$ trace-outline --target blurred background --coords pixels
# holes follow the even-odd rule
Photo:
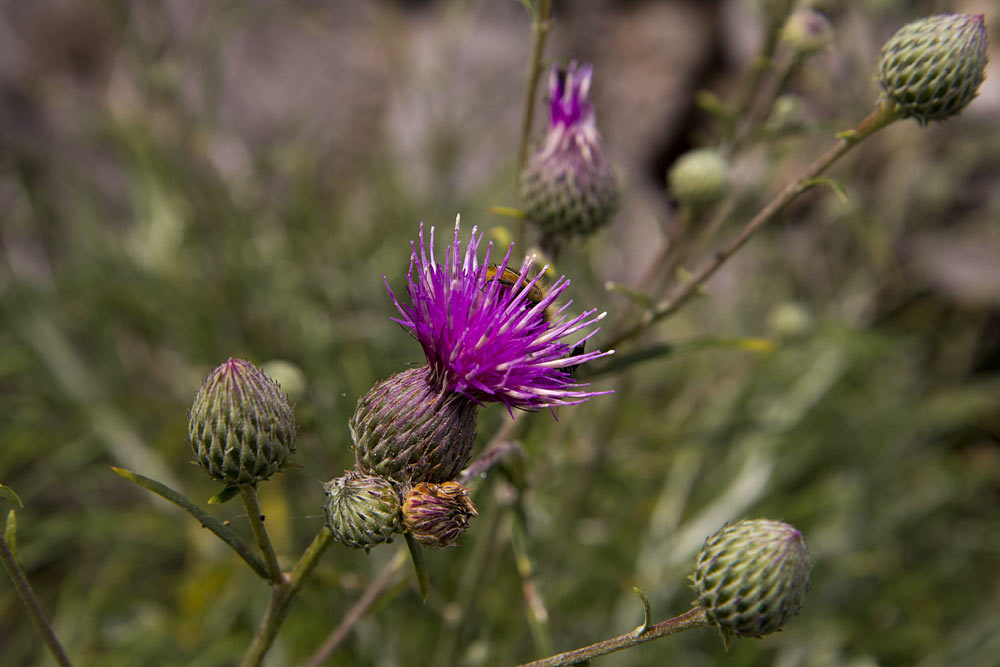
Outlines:
[[[487,209],[516,203],[515,156],[531,37],[528,15],[515,0],[156,3],[2,0],[0,12],[0,478],[26,501],[17,516],[19,556],[63,644],[77,665],[232,665],[248,644],[266,604],[267,587],[195,520],[110,472],[109,465],[131,468],[203,502],[220,490],[191,462],[185,416],[201,379],[230,355],[250,359],[279,379],[297,407],[299,468],[260,486],[264,512],[282,564],[290,567],[322,524],[322,483],[354,465],[346,419],[372,383],[422,360],[420,349],[395,323],[382,277],[399,287],[420,220],[449,230],[456,214],[500,241],[516,227]],[[994,47],[989,77],[975,103],[944,124],[896,123],[862,144],[831,170],[847,199],[824,187],[808,192],[730,262],[684,310],[618,350],[669,349],[670,353],[592,378],[595,388],[616,391],[575,408],[524,416],[515,432],[524,453],[476,484],[479,517],[456,548],[426,552],[432,592],[424,605],[406,568],[326,665],[508,665],[626,632],[643,620],[633,585],[646,592],[656,621],[686,611],[693,597],[686,579],[701,541],[725,522],[744,517],[782,518],[803,530],[815,565],[804,611],[778,635],[723,647],[715,630],[701,629],[595,661],[601,665],[1000,665],[1000,143],[1000,55]],[[764,37],[768,1],[557,1],[547,58],[592,62],[598,125],[623,181],[623,208],[608,229],[564,249],[557,270],[572,277],[573,307],[608,310],[598,347],[638,311],[606,281],[637,285],[663,245],[673,205],[663,188],[667,167],[684,151],[718,141],[719,126],[695,101],[700,90],[732,101]],[[882,42],[907,21],[939,11],[986,12],[993,45],[999,44],[997,5],[981,0],[812,2],[832,23],[834,43],[790,78],[781,129],[746,147],[734,162],[731,211],[712,238],[725,239],[773,193],[871,110],[878,94],[874,68]],[[302,665],[404,543],[364,553],[333,545],[300,596],[266,664]],[[0,578],[0,660],[6,667],[50,663],[6,576]],[[496,406],[480,412],[480,448],[509,417]],[[209,509],[249,535],[238,501]],[[546,115],[541,91],[533,138],[540,138]]]

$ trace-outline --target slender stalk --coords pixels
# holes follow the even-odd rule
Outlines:
[[[4,537],[0,534],[0,560],[7,571],[22,602],[47,647],[58,665],[62,667],[69,667],[71,663],[50,625],[32,588],[22,567],[13,553]]]
[[[527,72],[523,104],[520,134],[515,177],[516,188],[520,191],[520,175],[527,161],[535,105],[537,85],[541,74],[541,63],[548,34],[551,28],[551,0],[539,0],[537,6],[526,0],[524,4],[529,10],[532,20],[532,50]],[[527,221],[522,217],[517,224],[517,241],[523,243]]]
[[[536,10],[532,12],[532,23],[531,27],[533,36],[531,59],[528,67],[524,95],[517,165],[518,176],[526,163],[533,119],[537,85],[541,74],[541,63],[546,40],[551,27],[551,0],[539,0]]]
[[[323,643],[310,657],[306,663],[306,667],[318,667],[323,664],[332,653],[348,635],[351,629],[380,598],[389,587],[393,579],[403,568],[407,560],[406,552],[400,551],[395,559],[386,564],[374,581],[369,585],[336,627],[328,636]]]
[[[263,523],[264,518],[261,512],[256,487],[252,485],[245,485],[240,487],[241,494],[251,528],[267,567],[269,579],[272,583],[278,582],[282,576],[274,550]]]
[[[279,579],[271,585],[271,591],[264,617],[253,640],[244,655],[242,663],[243,667],[256,667],[260,665],[273,642],[290,609],[290,605],[303,584],[317,564],[320,557],[332,541],[332,535],[324,524],[290,573],[286,575],[279,575]]]
[[[577,664],[604,655],[687,630],[707,625],[704,610],[699,607],[678,616],[644,628],[641,626],[634,631],[580,648],[521,665],[518,667],[558,667]]]
[[[510,511],[512,521],[511,532],[511,546],[514,553],[516,566],[521,582],[522,592],[528,612],[529,625],[536,648],[540,653],[549,653],[552,649],[552,640],[549,628],[549,615],[543,599],[536,584],[536,568],[530,549],[521,489],[517,489],[517,500]]]
[[[646,312],[637,323],[620,334],[606,346],[610,349],[618,347],[621,343],[633,339],[654,323],[672,314],[690,299],[709,278],[760,229],[771,220],[799,195],[815,185],[817,177],[862,140],[896,119],[895,111],[887,104],[880,104],[875,110],[852,130],[840,134],[829,150],[818,158],[794,181],[787,185],[748,222],[721,248],[717,250],[698,268],[687,282],[679,286],[664,300]]]

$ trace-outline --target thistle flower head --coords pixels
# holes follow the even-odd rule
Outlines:
[[[986,27],[983,15],[959,14],[942,14],[911,22],[895,33],[882,48],[879,66],[879,81],[886,97],[900,118],[914,117],[921,125],[931,120],[942,120],[958,113],[974,99],[985,77],[985,68],[988,60]]]
[[[564,73],[554,66],[549,78],[550,119],[547,133],[539,149],[531,156],[521,176],[521,193],[525,214],[546,233],[587,235],[609,222],[618,205],[619,191],[617,179],[604,153],[601,137],[596,126],[594,109],[588,98],[593,69],[588,65],[579,66],[573,61]]]
[[[476,434],[477,405],[461,394],[444,391],[434,379],[430,367],[424,366],[404,371],[376,384],[360,401],[350,423],[357,463],[362,470],[406,483],[426,481],[441,482],[451,479],[467,465]]]
[[[375,545],[391,541],[393,534],[402,530],[399,499],[391,482],[380,477],[356,471],[349,471],[343,476],[332,480],[324,485],[327,496],[324,507],[327,526],[337,541],[347,546],[367,549]]]
[[[473,227],[471,238],[463,251],[457,221],[453,238],[441,263],[434,254],[434,228],[431,228],[429,250],[421,226],[418,243],[413,243],[406,288],[410,303],[403,303],[389,290],[401,317],[395,319],[420,342],[429,367],[433,384],[437,391],[458,393],[476,403],[499,402],[509,407],[529,410],[580,403],[597,394],[576,383],[567,369],[610,353],[596,351],[572,354],[573,344],[566,339],[580,335],[584,341],[598,332],[593,326],[606,315],[591,309],[574,316],[567,313],[570,301],[548,313],[570,282],[563,275],[545,290],[539,290],[539,276],[529,277],[534,259],[528,258],[519,266],[520,272],[512,282],[495,279],[497,274],[508,275],[513,245],[491,269],[492,242],[487,249],[482,263],[477,254],[482,237]]]
[[[731,636],[744,637],[760,637],[780,630],[786,622],[800,610],[807,587],[811,567],[807,550],[801,533],[792,526],[783,522],[759,519],[739,521],[725,526],[707,539],[697,557],[692,580],[698,603],[705,611],[707,619],[722,630],[724,642]]]
[[[267,479],[281,468],[294,450],[295,421],[292,409],[277,383],[250,362],[232,358],[212,371],[196,394],[189,416],[188,434],[197,462],[212,478],[230,485],[246,485]]]
[[[423,545],[445,547],[454,545],[459,536],[467,530],[470,519],[478,514],[470,498],[470,490],[454,481],[449,481],[441,484],[419,483],[410,490],[403,503],[402,510],[404,522],[415,539]]]

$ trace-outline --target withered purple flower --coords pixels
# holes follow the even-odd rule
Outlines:
[[[400,316],[394,320],[407,329],[422,346],[436,390],[457,393],[477,403],[498,402],[512,408],[529,410],[581,403],[602,392],[589,391],[575,380],[568,369],[610,353],[598,351],[580,352],[576,344],[592,337],[599,330],[593,326],[606,315],[591,309],[573,316],[568,311],[571,301],[557,307],[556,302],[570,282],[563,276],[543,290],[538,275],[532,276],[533,258],[526,258],[516,269],[511,264],[513,244],[497,264],[489,263],[493,245],[489,243],[482,263],[477,255],[482,236],[475,227],[463,252],[457,220],[453,238],[441,263],[434,254],[434,230],[432,226],[429,244],[425,244],[422,224],[418,243],[413,243],[406,288],[410,303],[404,303],[389,289]],[[507,280],[496,279],[498,275],[511,278]]]

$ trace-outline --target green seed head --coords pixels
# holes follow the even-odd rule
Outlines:
[[[212,478],[230,485],[248,485],[267,479],[281,468],[294,450],[295,422],[293,411],[279,385],[250,362],[231,358],[210,374],[196,394],[189,416],[188,435],[197,461]]]
[[[383,478],[355,471],[350,472],[323,485],[327,495],[325,506],[326,524],[336,540],[347,546],[367,549],[378,544],[390,542],[393,534],[402,531],[399,498],[391,482]]]
[[[674,164],[668,174],[668,185],[670,193],[681,207],[697,211],[702,211],[720,202],[728,192],[729,184],[729,165],[718,151],[706,148],[693,150],[681,156]]]
[[[698,604],[704,609],[708,620],[722,631],[725,642],[731,637],[760,637],[780,630],[788,620],[800,610],[807,587],[811,567],[808,552],[800,532],[786,523],[762,519],[741,521],[727,525],[707,539],[697,557],[692,578]]]
[[[441,391],[428,366],[399,373],[376,385],[360,400],[350,423],[357,463],[362,470],[403,483],[442,482],[453,478],[467,465],[476,433],[477,405],[461,394]]]
[[[922,19],[906,25],[894,34],[882,48],[879,66],[879,81],[886,97],[900,118],[914,118],[922,125],[931,120],[942,120],[958,113],[975,98],[985,77],[985,68],[988,60],[986,27],[983,15],[959,14],[943,14]]]
[[[403,504],[403,516],[406,526],[417,541],[424,545],[443,547],[454,545],[459,536],[467,530],[470,519],[478,514],[470,498],[470,490],[454,481],[449,481],[441,484],[419,483],[410,490]]]

